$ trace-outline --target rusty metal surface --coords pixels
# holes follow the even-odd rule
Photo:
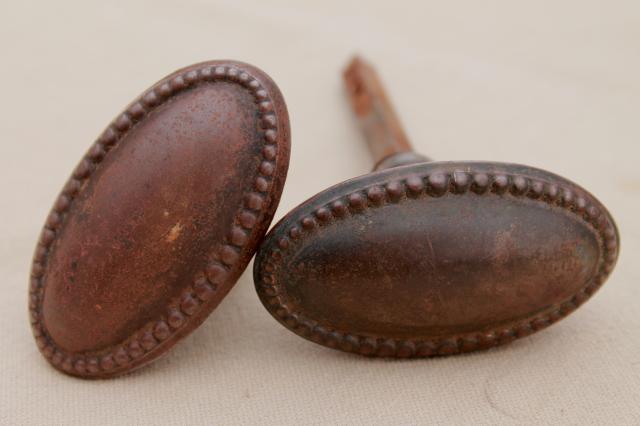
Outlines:
[[[41,352],[54,367],[68,374],[90,378],[114,376],[135,369],[161,355],[200,324],[229,291],[247,265],[269,225],[280,198],[288,166],[290,137],[286,105],[277,87],[267,75],[251,65],[229,61],[213,61],[187,67],[161,80],[128,106],[103,133],[81,161],[58,198],[46,222],[34,256],[29,301],[32,329]]]
[[[347,93],[353,110],[359,122],[375,162],[379,163],[391,155],[399,153],[411,153],[412,149],[409,141],[398,118],[374,69],[366,61],[356,56],[344,71],[343,76]],[[429,161],[423,155],[422,161]]]
[[[433,162],[394,168],[352,179],[328,189],[296,208],[274,227],[259,250],[254,269],[255,287],[265,307],[283,325],[298,334],[323,345],[364,355],[410,357],[452,354],[495,346],[544,328],[573,311],[598,289],[616,263],[618,239],[616,227],[604,206],[579,186],[548,172],[514,164],[459,162]]]
[[[324,191],[294,209],[272,229],[259,250],[254,267],[255,287],[263,304],[279,322],[297,334],[325,346],[365,355],[392,357],[417,357],[446,355],[488,348],[534,333],[572,312],[600,287],[614,267],[618,255],[619,237],[616,225],[604,206],[580,186],[549,172],[517,164],[482,162],[421,162],[426,158],[413,153],[373,68],[357,57],[344,74],[351,103],[377,163],[374,172],[339,184]]]

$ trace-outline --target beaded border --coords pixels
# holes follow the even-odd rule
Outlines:
[[[618,252],[618,235],[612,220],[604,208],[590,196],[563,185],[516,173],[462,171],[451,165],[455,170],[444,171],[440,170],[425,175],[411,174],[403,179],[395,179],[350,192],[308,212],[293,224],[287,223],[284,230],[277,225],[265,244],[266,252],[257,259],[256,288],[263,304],[278,321],[299,335],[320,344],[345,351],[371,356],[404,358],[449,355],[493,347],[530,334],[544,328],[569,314],[585,301],[602,285],[615,265]],[[602,256],[597,274],[571,298],[545,313],[486,331],[465,333],[453,336],[428,339],[397,339],[380,336],[364,336],[325,326],[307,317],[288,304],[286,291],[276,278],[276,272],[285,252],[323,226],[351,215],[357,215],[368,209],[415,199],[422,196],[440,197],[448,193],[462,195],[470,192],[476,195],[493,194],[500,196],[526,197],[560,207],[574,214],[591,226],[597,233],[601,241]]]
[[[161,346],[185,326],[189,318],[197,314],[215,294],[219,285],[223,284],[231,269],[240,257],[242,248],[247,241],[261,214],[265,211],[276,165],[278,130],[277,115],[270,94],[260,82],[239,64],[229,63],[202,63],[175,73],[157,83],[136,99],[104,131],[80,162],[57,199],[47,219],[35,252],[31,272],[29,299],[30,322],[37,345],[45,357],[56,367],[70,374],[85,376],[111,375],[127,370],[130,366]],[[44,290],[43,279],[50,249],[74,200],[96,168],[110,151],[122,140],[133,127],[155,109],[173,97],[199,84],[218,81],[233,82],[248,90],[257,104],[263,141],[262,156],[252,188],[244,194],[244,204],[235,215],[234,224],[224,243],[217,245],[205,270],[196,274],[192,285],[184,290],[178,302],[171,302],[164,317],[147,324],[120,344],[115,345],[98,355],[85,355],[67,352],[57,347],[46,331],[41,313]]]

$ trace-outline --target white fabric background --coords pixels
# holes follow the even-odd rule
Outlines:
[[[0,275],[3,280],[0,310],[0,425],[171,424],[640,424],[640,171],[640,3],[636,1],[523,1],[377,2],[225,1],[40,1],[4,0],[0,6]],[[274,77],[286,97],[292,122],[293,140],[291,166],[278,217],[310,196],[332,184],[367,171],[372,164],[344,96],[340,73],[351,53],[359,51],[377,66],[416,148],[435,159],[481,159],[520,162],[554,171],[584,185],[609,207],[620,227],[623,248],[618,266],[602,290],[576,313],[544,332],[488,352],[442,359],[406,361],[370,360],[340,353],[304,341],[278,325],[259,304],[249,270],[207,322],[163,359],[127,377],[109,381],[81,381],[57,373],[41,358],[31,337],[26,314],[27,278],[32,250],[51,203],[83,152],[115,114],[150,84],[179,67],[207,59],[232,58],[256,64]]]

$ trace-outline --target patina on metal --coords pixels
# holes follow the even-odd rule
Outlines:
[[[546,171],[521,165],[489,162],[426,162],[426,158],[414,153],[372,67],[356,58],[344,73],[352,105],[376,161],[375,172],[340,183],[318,194],[291,211],[269,232],[258,253],[254,267],[255,286],[263,304],[280,323],[299,335],[325,346],[365,355],[388,357],[418,357],[455,354],[493,347],[543,329],[576,309],[601,286],[616,264],[619,242],[617,227],[604,206],[590,193],[568,180]]]
[[[66,373],[85,378],[105,378],[128,372],[157,358],[202,323],[233,286],[249,262],[267,230],[280,198],[288,167],[290,144],[289,122],[285,102],[274,82],[263,72],[251,65],[230,61],[211,61],[181,69],[158,82],[131,103],[105,130],[78,165],[62,191],[48,217],[36,249],[31,276],[29,307],[33,332],[40,351],[54,367]]]

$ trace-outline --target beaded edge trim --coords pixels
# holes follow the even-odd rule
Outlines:
[[[571,313],[594,293],[604,282],[615,266],[618,252],[618,236],[612,221],[596,200],[562,185],[518,174],[475,172],[451,170],[434,172],[422,176],[415,174],[383,184],[375,184],[364,189],[354,191],[318,207],[283,230],[275,229],[272,237],[268,239],[267,251],[258,260],[256,288],[263,304],[276,319],[297,334],[322,345],[363,355],[383,357],[424,357],[454,354],[488,348],[506,343],[544,328]],[[481,332],[464,333],[454,336],[429,339],[397,339],[378,336],[373,337],[360,335],[322,325],[294,309],[287,301],[286,290],[277,281],[275,275],[285,252],[311,233],[332,221],[338,221],[350,214],[357,215],[368,209],[425,196],[440,197],[448,192],[459,195],[471,192],[478,195],[488,194],[522,196],[562,208],[576,215],[596,231],[601,240],[603,255],[596,275],[572,297],[549,311],[529,319],[517,321],[512,324]]]
[[[211,65],[204,63],[161,80],[132,102],[103,132],[80,162],[57,199],[46,221],[35,251],[31,272],[29,298],[30,321],[37,346],[50,363],[70,374],[85,376],[93,376],[123,372],[132,364],[158,348],[183,328],[188,319],[200,311],[213,296],[239,258],[242,249],[262,213],[273,182],[277,155],[278,121],[271,96],[261,83],[240,65],[232,64],[222,64]],[[182,294],[178,302],[170,304],[164,316],[145,325],[120,344],[114,345],[100,355],[87,355],[68,353],[57,347],[46,331],[41,314],[44,289],[42,279],[45,273],[50,249],[72,203],[96,168],[105,157],[132,128],[152,111],[173,97],[201,83],[218,81],[233,82],[246,89],[253,96],[258,108],[263,141],[262,156],[252,188],[243,195],[244,204],[235,215],[234,226],[223,244],[217,245],[205,270],[197,273],[192,284]]]

